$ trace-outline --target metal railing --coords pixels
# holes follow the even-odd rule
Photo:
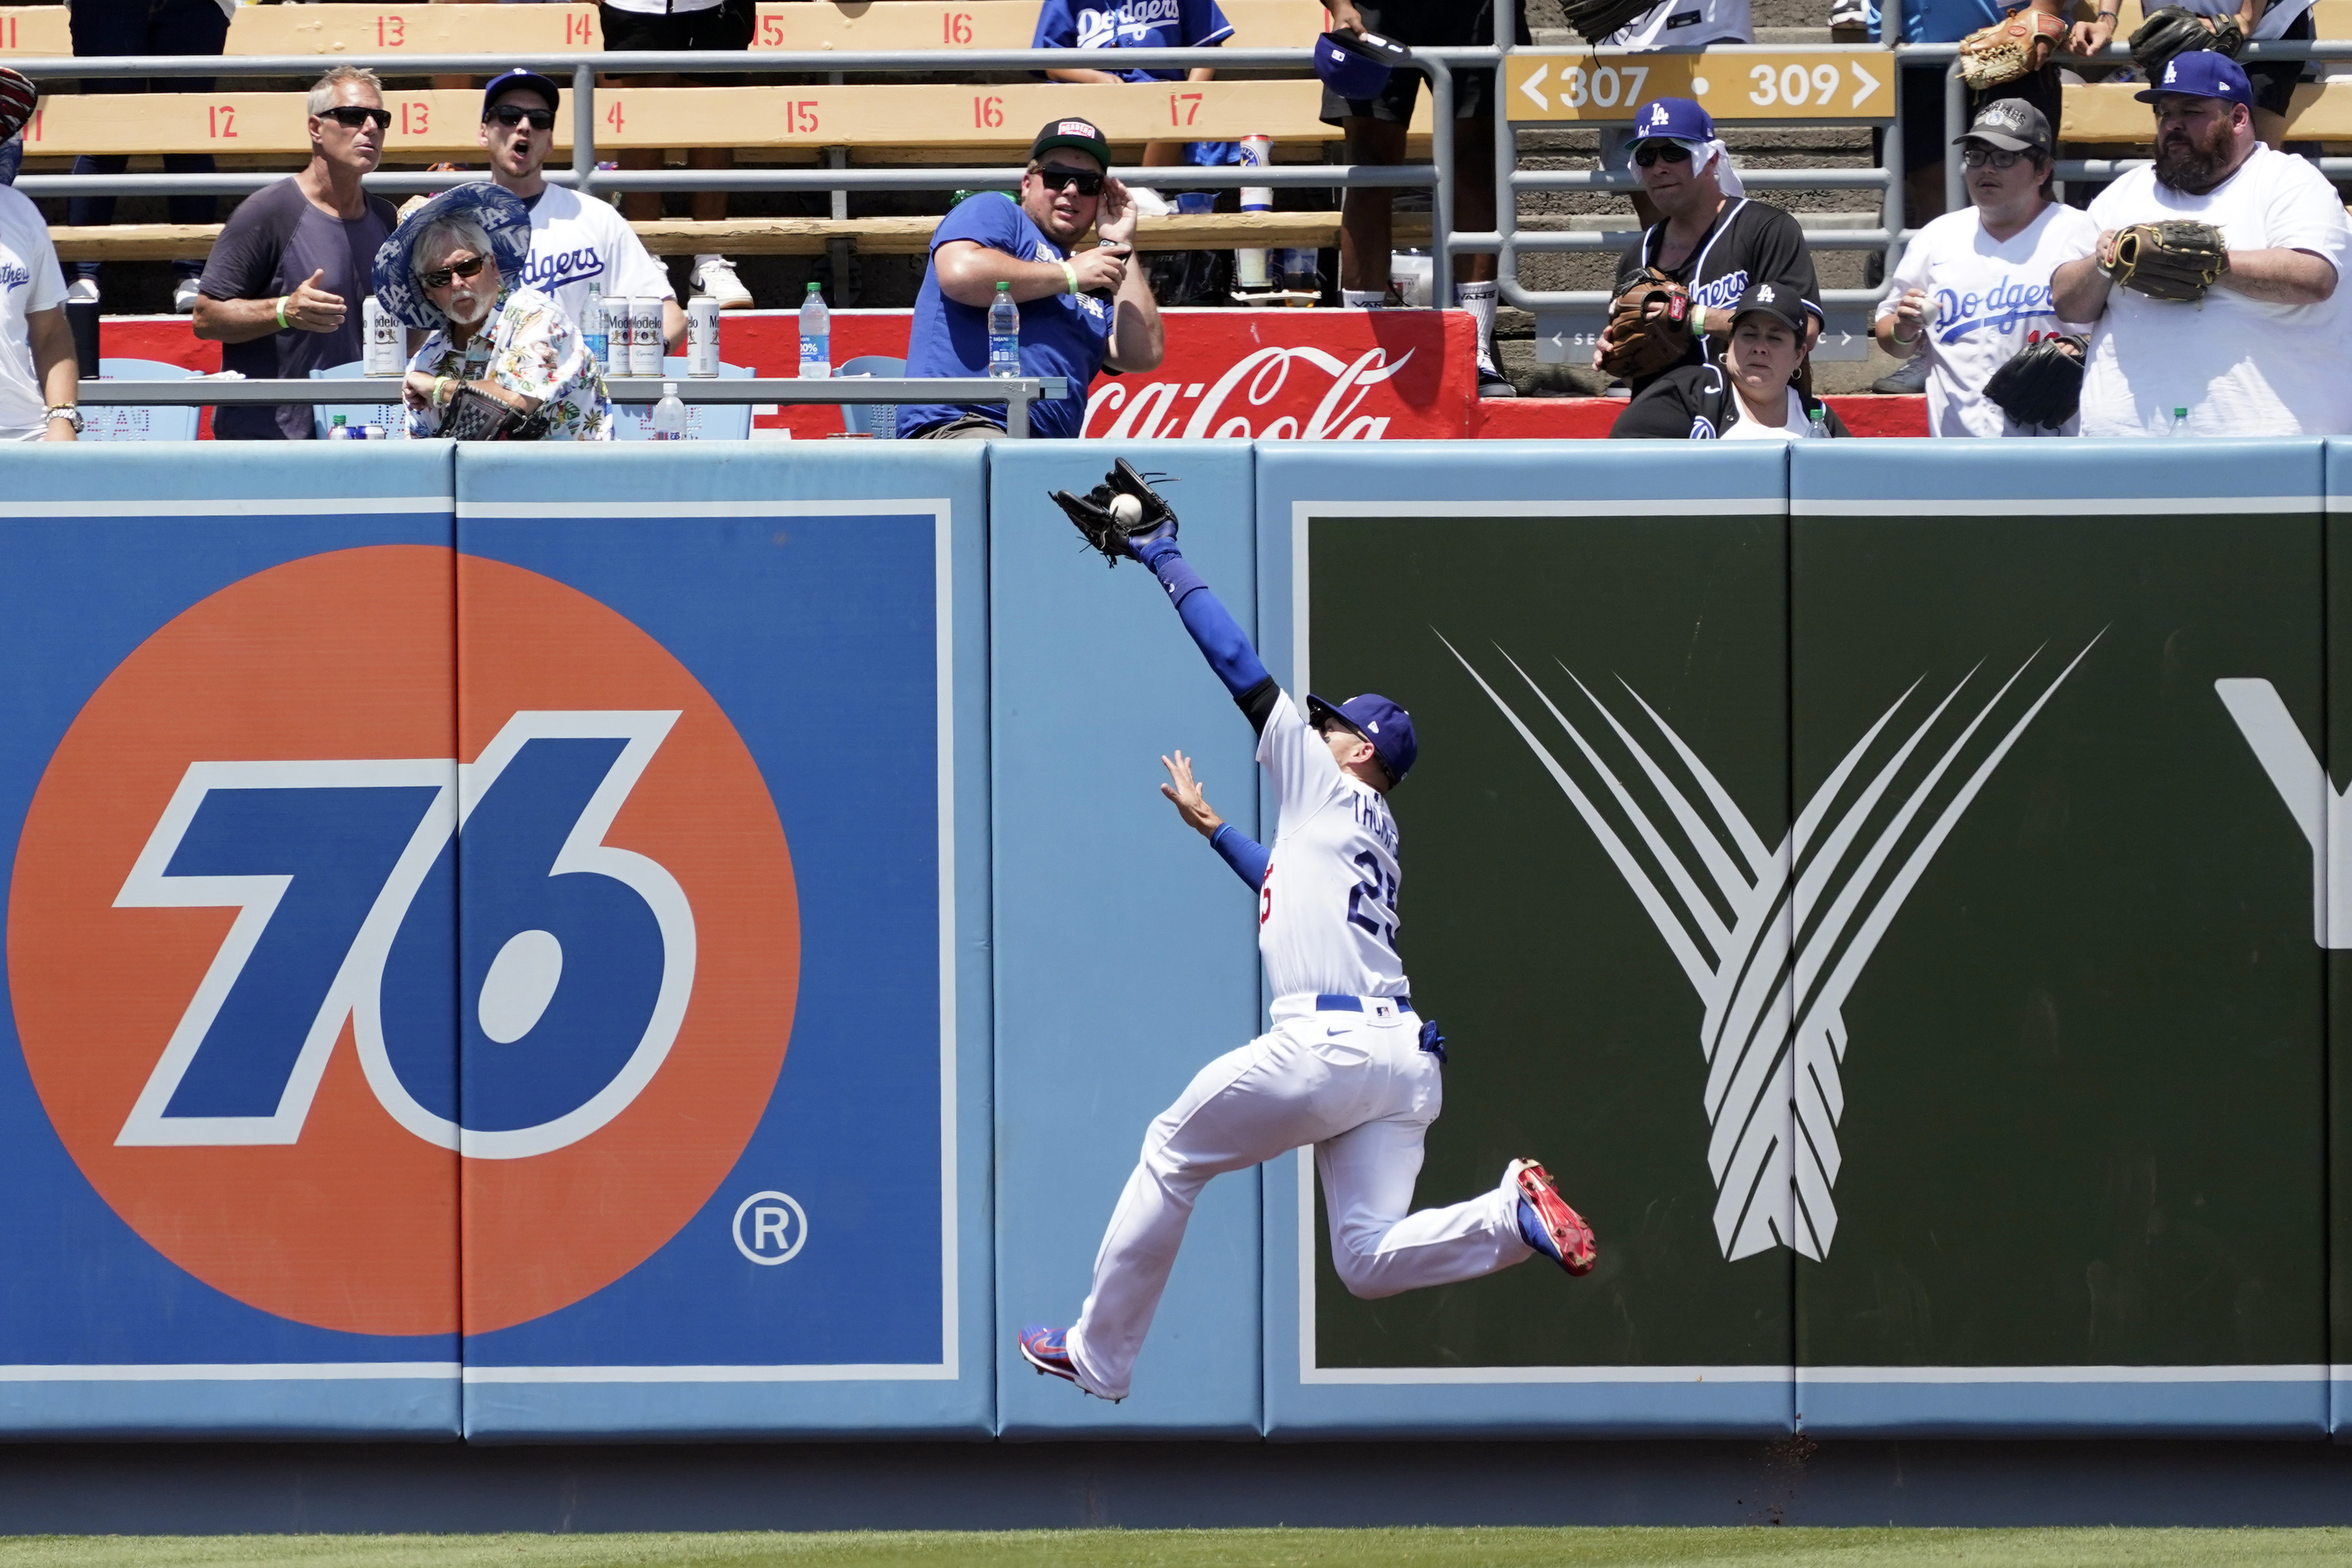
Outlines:
[[[608,401],[614,405],[642,406],[656,402],[665,385],[674,386],[680,403],[691,405],[794,404],[811,405],[1004,404],[1007,436],[1028,437],[1030,405],[1038,401],[1061,401],[1069,395],[1065,377],[841,378],[837,379],[612,377],[604,381]],[[371,404],[398,400],[402,380],[396,377],[291,379],[202,376],[178,380],[85,379],[79,383],[79,403],[89,405],[199,406]]]

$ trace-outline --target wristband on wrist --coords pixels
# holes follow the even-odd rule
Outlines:
[[[434,405],[436,408],[446,405],[453,394],[455,384],[454,378],[443,376],[436,379],[434,385],[433,399]]]
[[[1066,292],[1074,295],[1079,291],[1077,277],[1075,268],[1070,262],[1066,259],[1060,262],[1066,281]]]
[[[1689,329],[1694,335],[1703,334],[1706,330],[1706,310],[1704,306],[1694,303],[1689,310]]]
[[[291,324],[289,319],[289,309],[291,300],[291,294],[281,296],[276,307],[276,321],[279,330],[288,330]]]

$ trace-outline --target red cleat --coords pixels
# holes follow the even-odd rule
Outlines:
[[[1506,1176],[1519,1190],[1518,1222],[1522,1236],[1530,1247],[1550,1258],[1572,1277],[1589,1274],[1597,1260],[1596,1243],[1591,1227],[1560,1196],[1546,1170],[1533,1160],[1512,1161]]]

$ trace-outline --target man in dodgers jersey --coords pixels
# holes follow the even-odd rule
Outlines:
[[[530,258],[520,280],[554,298],[575,325],[581,321],[592,284],[606,302],[616,298],[662,299],[665,347],[675,351],[686,335],[687,317],[677,302],[667,268],[651,257],[628,223],[610,203],[548,184],[541,172],[553,146],[553,129],[561,98],[556,83],[543,75],[517,67],[490,80],[486,89],[479,140],[489,154],[492,181],[521,198],[530,211],[532,231]]]
[[[1417,748],[1410,715],[1384,697],[1367,694],[1336,705],[1309,695],[1306,717],[1277,687],[1239,626],[1177,549],[1172,514],[1155,530],[1130,535],[1129,551],[1156,574],[1189,632],[1253,725],[1279,814],[1271,853],[1224,826],[1212,834],[1217,849],[1259,892],[1260,948],[1273,994],[1271,1032],[1209,1064],[1151,1126],[1098,1251],[1090,1293],[1071,1329],[1025,1328],[1018,1345],[1030,1364],[1103,1398],[1122,1399],[1200,1191],[1209,1180],[1311,1142],[1328,1203],[1333,1263],[1350,1293],[1368,1299],[1484,1276],[1542,1253],[1575,1275],[1593,1267],[1593,1237],[1538,1163],[1513,1160],[1496,1187],[1463,1204],[1409,1214],[1426,1129],[1440,1111],[1443,1038],[1417,1016],[1395,944],[1401,871],[1398,830],[1385,798],[1412,767]],[[1169,791],[1197,827],[1213,814]],[[1187,770],[1176,781],[1198,800]]]
[[[2101,233],[2052,275],[2053,305],[2068,320],[2096,321],[2080,395],[2083,436],[2284,436],[2352,433],[2352,387],[2344,372],[2347,294],[2337,286],[2352,235],[2336,192],[2307,159],[2271,150],[2257,139],[2252,120],[2252,91],[2246,72],[2232,59],[2212,51],[2189,51],[2168,62],[2164,80],[2136,96],[2155,109],[2156,162],[2129,169],[2095,199],[2088,211]],[[2168,218],[2205,222],[2222,230],[2229,266],[2200,300],[2176,302],[2115,287],[2103,264],[2119,230]]]
[[[2014,355],[2045,336],[2084,333],[2088,327],[2061,321],[2051,305],[2049,277],[2057,263],[2095,244],[2098,226],[2085,212],[2052,201],[2046,193],[2053,151],[2050,123],[2041,110],[2021,98],[2004,98],[1986,103],[1962,138],[1969,208],[1933,219],[1906,250],[1876,313],[1875,336],[1897,360],[1924,354],[1930,367],[1926,384],[1930,434],[1941,437],[2030,437],[2053,433],[2012,420],[1982,393],[1988,379]],[[2053,434],[2075,435],[2078,420],[2070,420]]]

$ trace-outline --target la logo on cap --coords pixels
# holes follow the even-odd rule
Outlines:
[[[1654,105],[1651,112],[1650,124],[1652,128],[1662,127],[1667,123],[1669,116],[1668,107],[1662,102]]]
[[[1776,296],[1772,286],[1767,284],[1760,287],[1757,291],[1757,298],[1759,302],[1770,303],[1775,301]]]
[[[2165,79],[2166,85],[2170,85],[2177,81],[2179,77],[2177,58],[2174,61],[2168,62]]]

